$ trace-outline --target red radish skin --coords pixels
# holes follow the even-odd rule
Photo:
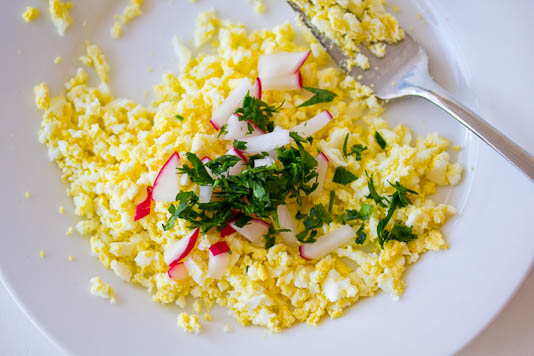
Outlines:
[[[154,201],[161,201],[174,202],[179,191],[177,170],[179,166],[180,157],[178,153],[174,152],[162,167],[155,180],[153,186],[152,194],[151,196]]]
[[[354,238],[356,234],[350,225],[343,225],[337,229],[320,237],[313,243],[303,244],[299,246],[299,253],[302,258],[309,260],[315,260],[324,257],[338,248],[347,244]]]
[[[164,251],[164,261],[169,265],[174,262],[179,262],[183,260],[192,250],[196,244],[199,234],[199,228],[196,228],[187,236],[178,241]]]
[[[247,162],[248,160],[243,151],[240,150],[234,147],[232,147],[233,150],[235,154],[236,155],[241,158],[244,162]]]
[[[170,264],[167,274],[172,280],[179,281],[189,278],[189,274],[183,262],[178,262],[176,261]]]
[[[242,160],[233,166],[229,168],[227,174],[232,176],[235,175],[239,174],[243,169],[244,168],[247,161],[247,158],[242,151],[238,150],[233,146],[227,151],[226,155],[233,155],[238,156]]]
[[[260,99],[261,101],[262,95],[262,86],[261,81],[259,77],[257,77],[255,81],[253,86],[251,95],[252,95],[258,99]]]
[[[311,192],[309,196],[312,197],[316,197],[321,195],[323,190],[324,184],[325,179],[328,167],[329,160],[324,153],[320,152],[319,153],[316,157],[317,162],[318,164],[316,168],[316,170],[318,174],[317,180],[318,184],[317,188],[312,192]]]
[[[315,133],[322,129],[323,127],[327,125],[332,118],[332,116],[329,111],[325,110],[312,118],[290,129],[290,131],[298,133],[301,136],[305,138],[311,136]]]
[[[147,186],[147,195],[144,201],[143,201],[137,205],[135,214],[134,221],[137,221],[141,219],[150,214],[151,208],[152,192],[152,188],[151,186]]]
[[[230,235],[236,232],[228,223],[220,232],[220,236],[223,237],[225,237]]]
[[[230,249],[228,245],[225,241],[220,241],[210,246],[212,247],[209,248],[210,253],[214,256],[216,256],[222,253],[226,253],[230,251]]]
[[[214,129],[218,131],[219,129],[220,131],[220,126],[213,121],[213,119],[210,119],[210,123]]]
[[[275,54],[260,56],[258,63],[258,72],[260,77],[277,77],[292,74],[298,72],[309,56],[311,52],[310,50],[302,52],[292,52],[294,53],[283,52]]]

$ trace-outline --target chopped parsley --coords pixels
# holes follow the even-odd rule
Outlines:
[[[375,188],[373,178],[373,173],[370,177],[367,172],[365,172],[367,176],[368,180],[368,187],[370,194],[366,197],[372,199],[379,205],[383,207],[387,207],[386,203],[383,202],[389,202],[387,198],[380,196],[377,192]]]
[[[351,183],[357,179],[358,179],[358,177],[348,170],[345,168],[341,166],[337,167],[334,174],[333,181],[336,183],[345,185]]]
[[[243,141],[234,140],[233,145],[236,149],[243,151],[247,149],[247,142]]]
[[[228,125],[226,124],[224,124],[219,130],[217,137],[220,138],[218,137],[224,136],[227,132],[228,134],[227,127]]]
[[[204,164],[195,154],[189,152],[186,153],[186,157],[191,164],[191,166],[185,165],[181,168],[178,169],[179,173],[187,174],[194,183],[201,185],[209,185],[213,184],[214,180],[209,174]]]
[[[356,144],[351,147],[350,152],[349,152],[347,148],[348,140],[350,134],[348,132],[344,140],[343,149],[343,153],[346,158],[350,155],[354,154],[357,161],[361,160],[361,153],[366,150],[367,150],[367,147],[360,144]]]
[[[332,212],[335,197],[335,193],[334,191],[330,191],[330,194],[328,208],[328,213],[331,214]]]
[[[282,102],[278,107],[272,106],[252,96],[251,97],[248,91],[243,101],[242,106],[235,111],[240,121],[249,121],[255,124],[257,127],[266,132],[271,132],[274,128],[274,123],[270,120],[274,113],[278,112],[283,104]],[[252,128],[252,125],[249,126],[249,132]]]
[[[375,138],[379,146],[383,149],[385,148],[387,144],[383,137],[381,135],[378,131],[375,131]]]
[[[175,118],[179,120],[179,121],[183,121],[184,119],[184,117],[178,114],[174,116],[176,117]]]
[[[298,241],[305,243],[312,243],[316,241],[316,237],[318,233],[317,228],[321,228],[324,224],[328,224],[333,221],[322,204],[318,204],[313,206],[310,210],[309,214],[305,216],[303,220],[304,230],[296,235]]]
[[[365,241],[367,236],[366,234],[363,230],[364,228],[364,224],[362,224],[356,233],[357,237],[356,236],[355,243],[358,244],[363,244]]]
[[[348,209],[344,214],[338,215],[336,216],[337,220],[343,223],[344,224],[350,221],[358,219],[361,220],[368,220],[373,211],[373,206],[369,204],[362,204],[360,210]]]
[[[268,231],[266,235],[264,235],[264,238],[266,242],[265,247],[267,249],[271,248],[275,243],[275,236],[282,232],[287,232],[291,230],[285,229],[275,229],[273,225],[270,225]]]
[[[297,108],[302,107],[308,106],[321,103],[331,102],[337,95],[329,90],[316,88],[307,87],[303,87],[303,89],[304,89],[315,94],[315,95],[303,103],[297,106]]]

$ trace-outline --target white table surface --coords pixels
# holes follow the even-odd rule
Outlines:
[[[483,332],[455,356],[529,356],[534,355],[534,271],[532,271],[514,297],[501,313]],[[39,331],[17,306],[4,287],[0,285],[0,355],[37,356],[48,356],[61,354],[59,350]]]

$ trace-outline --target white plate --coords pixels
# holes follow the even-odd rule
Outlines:
[[[4,168],[0,177],[3,204],[0,208],[0,220],[4,229],[0,260],[2,279],[25,312],[64,351],[78,355],[171,353],[202,354],[224,350],[235,355],[300,354],[316,355],[349,350],[368,355],[400,354],[423,355],[453,354],[483,328],[511,296],[528,270],[534,255],[534,240],[531,226],[534,185],[522,175],[439,110],[417,98],[388,103],[387,118],[393,122],[403,122],[420,133],[438,131],[463,147],[458,158],[467,168],[463,183],[451,190],[442,190],[436,199],[456,205],[461,211],[445,227],[451,250],[428,254],[407,272],[407,291],[398,303],[383,294],[360,302],[338,320],[324,320],[318,328],[300,325],[279,334],[270,334],[259,328],[242,328],[219,308],[203,334],[195,337],[183,333],[174,325],[179,308],[153,304],[145,291],[121,282],[89,254],[88,240],[75,236],[65,237],[66,227],[75,224],[72,205],[66,198],[57,168],[47,161],[46,151],[36,140],[40,117],[33,105],[32,85],[46,81],[55,95],[74,72],[86,38],[102,46],[112,66],[112,89],[115,94],[146,102],[142,91],[159,81],[161,72],[177,68],[170,45],[172,34],[190,37],[197,12],[215,5],[222,17],[244,22],[252,27],[271,26],[294,17],[286,5],[279,1],[268,2],[269,13],[257,17],[247,0],[203,1],[193,5],[185,1],[147,1],[144,15],[126,27],[123,40],[111,41],[109,31],[114,14],[120,12],[126,2],[92,1],[76,2],[73,14],[75,22],[64,39],[55,35],[45,10],[36,22],[27,25],[20,21],[21,3],[13,1],[3,4],[0,36],[3,46],[1,99],[3,128],[0,132],[0,157]],[[477,30],[494,28],[486,16],[478,16],[479,5],[484,5],[494,20],[502,9],[481,1],[470,4],[457,0],[442,3],[398,0],[400,22],[430,51],[431,71],[437,80],[532,152],[534,123],[528,120],[534,76],[529,61],[534,55],[526,19],[534,10],[528,1],[513,4],[489,41],[486,31]],[[119,302],[115,306],[88,294],[88,279],[97,274],[115,287]],[[501,59],[513,60],[512,68],[497,67]],[[227,334],[221,331],[225,323],[233,325],[234,332]],[[52,64],[57,55],[64,57],[61,65]],[[58,215],[59,204],[66,207],[66,215]],[[40,249],[46,250],[47,258],[39,259]],[[68,262],[67,255],[76,255],[76,262]],[[24,191],[31,192],[31,200],[24,199]],[[505,52],[516,44],[521,50]],[[415,13],[421,13],[425,20],[419,20]],[[34,1],[43,11],[43,3]]]

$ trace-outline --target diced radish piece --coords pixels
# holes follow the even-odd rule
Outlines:
[[[317,188],[312,192],[308,196],[315,197],[320,196],[322,193],[325,179],[329,161],[325,154],[321,152],[319,152],[319,153],[316,157],[316,159],[318,164],[316,168],[316,170],[318,174],[317,180],[318,184]],[[311,183],[313,183],[313,178]]]
[[[180,262],[189,254],[194,247],[198,238],[199,234],[199,228],[195,228],[188,236],[184,237],[169,247],[165,248],[164,255],[164,261],[169,265],[176,261]]]
[[[248,154],[254,154],[258,153],[271,151],[275,149],[289,144],[290,140],[289,131],[282,129],[281,130],[275,131],[262,135],[249,138],[244,138],[240,141],[246,142],[246,148],[245,152]]]
[[[309,49],[308,51],[291,53],[286,52],[278,53],[279,54],[264,55],[259,58],[258,65],[258,73],[261,78],[268,77],[277,77],[296,73],[301,67],[309,56],[311,51]]]
[[[332,119],[332,115],[328,111],[324,111],[310,119],[290,129],[291,132],[295,132],[304,138],[311,136],[318,131],[328,124],[328,122]]]
[[[232,228],[254,244],[260,246],[265,246],[265,241],[264,237],[267,233],[269,228],[269,224],[262,220],[258,219],[255,219],[248,222],[245,226],[241,227],[235,226],[235,221],[228,223]]]
[[[239,85],[235,88],[217,109],[215,109],[210,120],[210,122],[215,129],[218,130],[226,123],[229,118],[235,111],[238,108],[242,105],[246,93],[251,91],[252,87],[249,78],[243,78]]]
[[[261,100],[262,94],[262,84],[260,79],[258,76],[255,81],[251,91],[250,95],[256,97],[256,98]]]
[[[170,265],[167,273],[169,277],[170,278],[176,281],[180,281],[189,278],[189,274],[186,268],[185,267],[183,262],[174,261]]]
[[[313,243],[309,243],[300,245],[299,250],[300,256],[308,260],[312,260],[321,258],[338,248],[350,242],[356,235],[353,229],[350,225],[344,225],[334,231],[326,234],[319,238]]]
[[[178,178],[178,170],[180,157],[175,151],[163,166],[157,176],[153,185],[152,198],[155,201],[161,201],[174,202],[179,191]]]
[[[205,167],[207,171],[211,178],[215,179],[216,177],[212,172],[210,168],[206,167]],[[206,156],[201,159],[202,164],[203,163],[206,164],[206,163],[211,161],[211,159],[207,156]]]
[[[236,163],[235,165],[228,170],[228,174],[232,176],[233,175],[237,175],[242,171],[246,164],[247,160],[247,159],[243,152],[237,149],[233,146],[227,151],[226,155],[233,155],[237,156],[241,158],[241,161]]]
[[[151,186],[147,186],[146,193],[146,198],[141,202],[137,205],[135,214],[134,221],[137,221],[150,214],[152,195],[152,188]]]
[[[246,136],[248,137],[257,136],[265,133],[260,129],[253,123],[249,121],[239,121],[239,115],[233,114],[227,122],[226,133],[222,137],[223,139],[228,140],[233,140],[240,139]],[[251,129],[252,127],[252,132],[248,134],[249,130],[249,125]]]
[[[286,229],[291,231],[280,232],[280,234],[286,244],[291,247],[296,247],[298,243],[297,243],[295,222],[290,213],[286,205],[279,205],[277,209],[278,220],[280,229]]]
[[[266,91],[271,90],[297,90],[302,88],[302,78],[300,72],[296,72],[298,73],[283,75],[285,76],[271,77],[261,77],[262,86],[262,90]]]
[[[201,185],[203,186],[199,186],[199,203],[209,203],[211,200],[212,195],[212,191],[213,189],[211,185]]]
[[[267,156],[264,158],[254,160],[254,167],[268,167],[272,166],[275,162],[276,161],[272,158],[268,156]]]
[[[225,237],[232,234],[236,232],[236,230],[235,230],[228,224],[220,231],[220,235],[221,237]]]
[[[219,279],[223,276],[225,271],[229,264],[230,260],[230,250],[228,246],[225,241],[221,241],[212,245],[209,249],[209,256],[207,277],[210,278]]]

